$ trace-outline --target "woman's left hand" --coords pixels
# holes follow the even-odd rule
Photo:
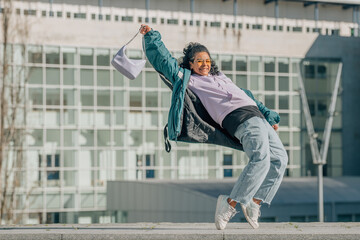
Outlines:
[[[277,131],[279,127],[278,124],[275,124],[272,126],[275,131]]]
[[[147,25],[143,24],[142,24],[140,29],[140,33],[144,35],[152,29]]]

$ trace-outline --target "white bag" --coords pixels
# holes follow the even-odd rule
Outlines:
[[[140,30],[139,30],[134,37],[119,50],[112,60],[111,63],[114,67],[116,69],[121,73],[128,78],[132,80],[136,78],[140,73],[144,67],[145,66],[146,60],[140,59],[142,60],[129,59],[125,54],[125,50],[127,45],[139,34]]]
[[[111,63],[118,71],[128,78],[132,80],[136,78],[140,73],[144,67],[146,62],[146,60],[140,59],[142,60],[129,59],[125,54],[126,45],[124,45],[117,53],[114,57]]]

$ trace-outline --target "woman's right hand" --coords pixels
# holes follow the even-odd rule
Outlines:
[[[151,29],[148,25],[142,24],[140,29],[140,33],[144,35],[150,31]]]

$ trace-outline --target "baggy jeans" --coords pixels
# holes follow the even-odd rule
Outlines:
[[[253,198],[261,200],[263,203],[270,204],[278,189],[282,180],[288,161],[288,156],[280,139],[275,131],[266,120],[258,117],[253,117],[240,124],[235,133],[235,137],[239,139],[249,159],[249,162],[240,175],[231,192],[230,198],[242,204],[247,205]]]

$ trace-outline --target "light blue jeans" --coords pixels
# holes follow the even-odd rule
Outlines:
[[[288,161],[288,157],[283,145],[277,134],[270,124],[264,119],[257,117],[253,117],[238,126],[234,136],[239,139],[249,159],[248,163],[239,177],[232,190],[230,198],[242,204],[246,205],[254,198],[261,200],[263,203],[270,204],[278,189],[282,180]]]

